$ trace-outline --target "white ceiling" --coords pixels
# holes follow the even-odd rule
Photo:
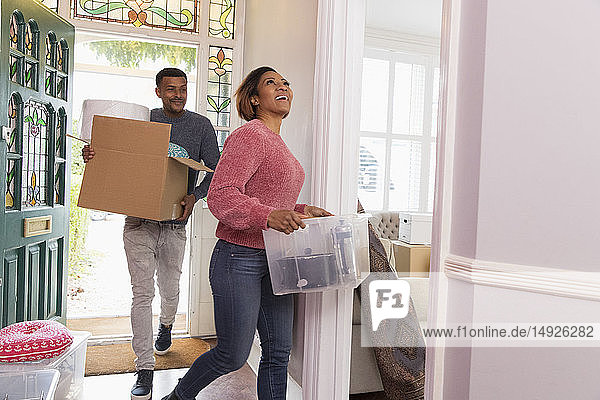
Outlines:
[[[384,29],[399,32],[432,37],[440,37],[442,5],[442,0],[367,0],[367,11],[366,24],[367,28]]]

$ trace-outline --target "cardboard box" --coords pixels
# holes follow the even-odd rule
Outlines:
[[[406,276],[418,276],[425,277],[429,276],[431,247],[428,245],[416,245],[410,244],[400,241],[392,241],[393,245],[396,270],[399,274]]]
[[[95,115],[93,120],[91,146],[95,151],[95,157],[86,164],[78,202],[78,206],[91,209],[106,211],[159,221],[179,218],[184,213],[180,202],[187,193],[188,175],[188,167],[197,170],[212,171],[200,163],[188,158],[168,157],[168,151],[171,125],[167,124]]]

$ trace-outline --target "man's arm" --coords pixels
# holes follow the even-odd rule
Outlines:
[[[202,141],[200,149],[200,154],[199,156],[206,166],[214,171],[219,160],[220,156],[216,135],[211,123],[207,122],[204,134],[202,136]],[[200,183],[193,191],[196,201],[202,198],[206,197],[212,179],[213,173],[206,173],[204,178]]]
[[[203,161],[206,166],[214,171],[219,160],[219,153],[216,135],[211,123],[207,121],[202,128],[201,137],[200,153],[198,159]],[[207,196],[208,190],[213,174],[214,173],[206,173],[204,178],[200,184],[194,188],[192,192],[184,197],[181,202],[184,209],[183,214],[177,221],[185,221],[192,212],[195,204],[198,200]]]

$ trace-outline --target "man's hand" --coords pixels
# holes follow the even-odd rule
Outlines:
[[[306,205],[304,209],[304,214],[308,217],[317,217],[332,216],[333,214],[321,208],[314,206],[310,205]]]
[[[180,218],[177,219],[177,221],[186,221],[189,217],[193,210],[194,206],[196,202],[196,199],[194,194],[190,194],[185,196],[184,197],[180,204],[184,207],[183,214]]]
[[[301,218],[305,216],[294,211],[288,210],[274,210],[269,214],[267,222],[268,227],[284,233],[289,234],[296,230],[300,228],[305,228],[305,225]]]
[[[92,147],[89,146],[91,145],[84,145],[83,149],[82,150],[82,156],[85,163],[86,163],[92,159],[95,155],[95,153]]]

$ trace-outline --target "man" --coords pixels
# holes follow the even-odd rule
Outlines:
[[[157,337],[154,343],[154,353],[162,355],[168,352],[171,346],[171,331],[177,310],[179,295],[179,284],[186,240],[185,224],[196,202],[207,195],[213,173],[207,173],[201,183],[196,187],[198,172],[190,169],[188,175],[188,193],[182,200],[183,214],[180,218],[170,221],[153,221],[130,216],[126,217],[123,234],[124,244],[131,280],[133,295],[131,311],[131,321],[133,334],[132,347],[137,357],[135,361],[137,373],[137,379],[131,391],[131,400],[146,400],[151,398],[154,363],[152,339],[152,300],[154,296],[154,273],[156,272],[161,302],[160,324]],[[184,109],[187,98],[187,78],[184,72],[175,68],[165,68],[156,75],[156,94],[162,101],[163,107],[151,110],[150,121],[171,124],[171,142],[184,148],[192,159],[198,161],[203,160],[206,166],[214,170],[219,159],[219,152],[215,132],[209,120],[201,115]],[[82,153],[85,162],[89,162],[95,154],[91,146],[85,146]]]

